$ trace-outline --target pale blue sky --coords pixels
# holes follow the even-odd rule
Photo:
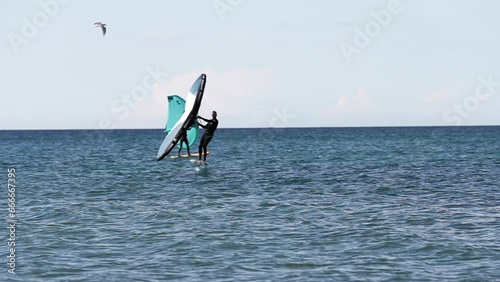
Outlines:
[[[44,0],[32,1],[0,0],[0,92],[1,98],[0,129],[163,128],[167,114],[167,96],[172,94],[185,95],[196,78],[203,72],[207,74],[207,86],[200,114],[206,116],[213,110],[218,110],[220,127],[412,126],[427,125],[500,125],[500,1],[492,0],[341,0],[289,1],[283,0],[206,0],[174,1],[162,0],[130,1]],[[97,20],[109,25],[106,37],[93,25]],[[360,30],[364,35],[369,27],[369,44],[360,44]],[[346,56],[345,45],[355,48],[356,52]]]

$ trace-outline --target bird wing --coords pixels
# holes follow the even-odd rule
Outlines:
[[[104,26],[102,26],[103,36],[106,34],[106,27]]]

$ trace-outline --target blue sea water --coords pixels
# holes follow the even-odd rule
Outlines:
[[[406,128],[219,129],[210,145],[209,165],[197,169],[187,158],[155,160],[157,150],[164,136],[161,130],[60,131],[0,131],[0,157],[3,225],[0,232],[0,281],[500,281],[500,127],[415,127]],[[8,170],[14,168],[16,183],[15,274],[9,273]]]

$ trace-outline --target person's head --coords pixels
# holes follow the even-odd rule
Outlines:
[[[216,118],[217,116],[217,112],[216,111],[212,111],[212,118]]]

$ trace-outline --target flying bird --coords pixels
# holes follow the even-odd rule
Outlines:
[[[106,33],[106,24],[104,24],[100,22],[96,22],[95,25],[96,27],[100,27],[102,29],[103,35],[103,37]]]

